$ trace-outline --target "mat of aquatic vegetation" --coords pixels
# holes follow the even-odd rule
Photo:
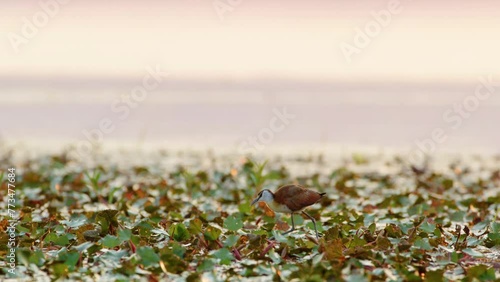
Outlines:
[[[27,280],[146,281],[172,280],[187,281],[293,280],[298,281],[458,281],[492,281],[500,279],[500,157],[451,158],[446,161],[429,161],[424,165],[411,165],[403,158],[393,155],[350,155],[331,161],[328,155],[242,157],[237,155],[216,155],[212,153],[179,153],[160,151],[152,154],[99,153],[84,161],[67,153],[40,155],[14,159],[15,152],[4,149],[1,162],[1,195],[0,250],[1,276]],[[328,194],[308,211],[317,220],[321,238],[316,242],[312,222],[295,214],[296,231],[285,237],[280,234],[290,227],[290,216],[275,214],[264,205],[251,207],[250,202],[260,189],[274,189],[288,183],[297,183]],[[7,198],[8,168],[15,165],[16,177],[17,254],[15,275],[9,274],[6,262],[8,235]]]

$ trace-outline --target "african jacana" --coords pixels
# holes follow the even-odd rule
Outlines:
[[[273,211],[283,213],[291,213],[292,228],[281,235],[287,234],[295,230],[295,226],[293,217],[294,213],[301,212],[312,220],[314,226],[317,239],[319,238],[315,219],[303,210],[308,207],[318,202],[326,193],[320,193],[305,188],[299,185],[286,185],[281,187],[274,193],[267,189],[260,191],[256,199],[253,199],[252,206],[259,202],[265,202]]]

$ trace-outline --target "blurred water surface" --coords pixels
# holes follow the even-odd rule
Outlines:
[[[165,142],[197,145],[201,144],[213,146],[237,146],[252,137],[258,138],[264,128],[268,128],[277,111],[295,116],[281,132],[274,132],[271,141],[262,145],[275,146],[301,144],[328,144],[389,147],[413,147],[416,141],[430,138],[434,129],[442,128],[448,138],[443,144],[439,145],[440,149],[483,149],[500,151],[500,131],[497,126],[500,119],[500,91],[493,93],[487,100],[481,101],[477,109],[462,119],[460,126],[453,128],[454,123],[442,117],[448,111],[449,117],[457,115],[455,106],[463,103],[464,99],[474,94],[475,87],[480,82],[459,85],[447,84],[363,83],[362,87],[358,83],[296,82],[273,80],[260,80],[244,82],[218,81],[167,81],[157,89],[149,93],[145,100],[129,107],[127,116],[123,118],[123,111],[118,111],[111,106],[130,94],[130,90],[141,81],[130,80],[90,81],[67,80],[53,81],[35,80],[24,83],[13,80],[6,80],[1,83],[0,102],[0,114],[3,120],[0,132],[3,140],[16,140],[48,142],[52,140],[74,142],[86,138],[81,131],[96,129],[103,118],[109,118],[115,126],[113,132],[103,135],[103,141],[126,142]]]

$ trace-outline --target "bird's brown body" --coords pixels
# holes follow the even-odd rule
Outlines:
[[[297,185],[286,185],[279,188],[274,194],[274,199],[278,204],[285,205],[292,212],[297,212],[302,210],[307,207],[316,203],[320,200],[325,193],[319,193],[315,191],[307,189],[301,186]]]

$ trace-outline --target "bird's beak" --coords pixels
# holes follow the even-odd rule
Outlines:
[[[251,204],[251,206],[253,206],[258,202],[259,198],[259,197],[255,199],[254,199]]]

